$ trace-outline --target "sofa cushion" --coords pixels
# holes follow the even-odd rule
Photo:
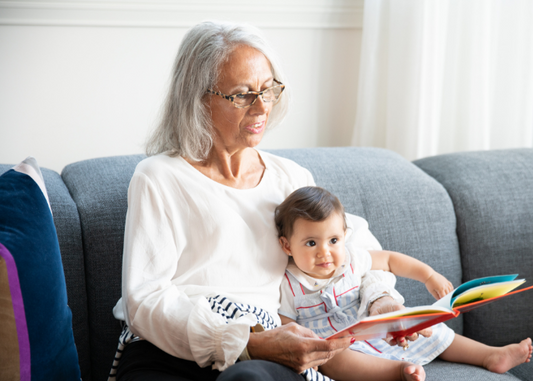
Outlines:
[[[293,160],[310,170],[318,186],[322,186],[337,195],[347,211],[365,218],[369,223],[370,229],[385,249],[402,252],[427,263],[445,276],[457,287],[461,282],[461,270],[454,212],[452,202],[442,186],[411,163],[391,151],[372,148],[323,148],[284,150],[274,150],[270,152]],[[430,304],[435,301],[421,283],[407,279],[399,278],[396,287],[405,298],[407,306]],[[457,332],[462,333],[461,317],[447,322]]]
[[[64,168],[61,175],[77,206],[82,229],[87,287],[88,315],[91,334],[90,339],[92,380],[106,380],[112,365],[121,329],[119,322],[113,317],[112,310],[121,295],[121,276],[124,230],[127,207],[127,190],[136,166],[145,156],[139,155],[93,159],[71,164]]]
[[[0,379],[41,380],[80,380],[80,374],[77,353],[72,330],[72,315],[67,303],[67,293],[56,231],[42,174],[34,158],[28,158],[22,163],[0,176],[0,271],[3,275],[0,287],[0,299],[2,303],[0,307]]]
[[[443,155],[418,160],[413,162],[445,187],[453,202],[457,218],[457,233],[459,238],[463,271],[463,281],[491,275],[519,273],[519,277],[527,279],[526,285],[532,285],[533,278],[533,149],[512,149],[477,152],[468,152]],[[533,334],[533,291],[526,291],[464,314],[464,331],[467,336],[487,344],[500,346],[513,342],[517,342]],[[522,371],[530,375],[529,379],[533,380],[533,362],[516,368],[510,371],[517,375]],[[512,331],[500,327],[515,327]]]
[[[514,375],[508,373],[502,374],[497,374],[476,366],[456,363],[447,362],[439,359],[436,359],[429,364],[424,366],[426,372],[427,380],[458,380],[481,381],[517,381],[524,378],[518,378]]]

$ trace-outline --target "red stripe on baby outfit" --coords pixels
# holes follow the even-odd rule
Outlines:
[[[313,308],[321,305],[325,303],[323,302],[316,305],[310,306],[305,306],[297,307],[297,309],[300,309]]]
[[[295,295],[295,294],[290,281],[286,273],[285,272],[285,276],[288,281],[291,291],[293,294],[294,297]]]
[[[359,287],[360,286],[356,286],[342,293],[335,297],[337,298],[355,289]]]
[[[365,342],[365,343],[369,344],[368,345],[379,353],[383,353],[380,351],[369,343],[366,339]]]
[[[336,333],[337,331],[334,326],[333,326],[331,322],[330,317],[328,317],[328,321],[330,325],[335,331]]]

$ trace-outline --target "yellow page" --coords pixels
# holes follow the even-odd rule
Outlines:
[[[476,287],[466,291],[457,297],[454,302],[453,305],[454,308],[462,305],[472,303],[477,301],[484,300],[503,295],[514,289],[525,282],[524,278],[507,282],[497,283],[484,285]]]

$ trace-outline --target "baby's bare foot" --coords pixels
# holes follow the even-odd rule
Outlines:
[[[516,366],[525,362],[529,362],[532,355],[532,342],[530,338],[528,338],[517,344],[511,344],[500,348],[496,348],[495,352],[486,358],[484,363],[484,367],[489,370],[496,373],[504,373]]]
[[[426,377],[425,371],[424,370],[422,366],[413,364],[411,363],[404,363],[402,369],[401,376],[403,381],[424,381]]]

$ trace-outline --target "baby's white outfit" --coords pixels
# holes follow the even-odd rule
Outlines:
[[[329,279],[316,279],[309,276],[299,269],[291,259],[289,263],[281,288],[281,305],[279,313],[314,331],[319,337],[327,337],[369,315],[366,310],[368,302],[361,304],[359,291],[362,283],[366,281],[368,277],[393,277],[390,283],[395,284],[395,278],[392,273],[380,271],[370,271],[371,265],[371,255],[365,250],[352,248],[346,250],[346,259],[344,264],[337,269],[333,277]],[[408,361],[420,365],[424,365],[430,362],[444,351],[452,343],[455,333],[444,324],[441,323],[432,327],[433,331],[432,337],[426,338],[421,336],[415,341],[409,343],[409,349],[405,352],[402,347],[390,346],[382,339],[374,339],[355,342],[350,348],[364,353],[388,359]],[[395,290],[391,290],[390,295],[403,304],[403,297]]]

